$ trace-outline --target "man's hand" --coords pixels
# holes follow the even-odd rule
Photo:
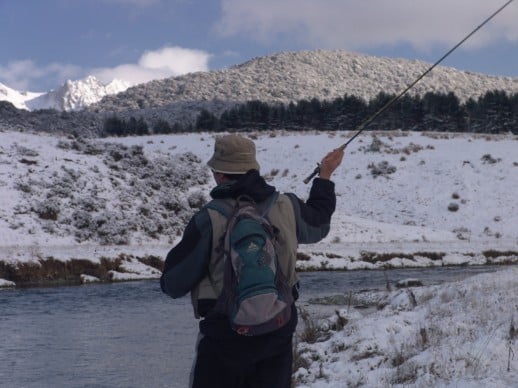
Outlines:
[[[341,163],[344,155],[344,150],[341,146],[340,148],[334,150],[328,153],[322,160],[320,164],[320,168],[319,177],[323,179],[330,179],[332,174]]]

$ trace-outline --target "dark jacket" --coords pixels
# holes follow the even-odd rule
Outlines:
[[[199,282],[207,276],[213,241],[211,221],[207,208],[203,208],[193,216],[186,228],[181,241],[168,253],[160,282],[162,291],[174,298],[182,297],[195,288]],[[335,210],[336,200],[333,181],[316,178],[313,182],[308,201],[304,202],[293,194],[286,194],[292,206],[296,222],[296,238],[298,243],[314,243],[325,237],[329,231],[331,216]],[[239,195],[247,195],[259,203],[265,201],[275,191],[274,187],[266,183],[256,170],[252,170],[236,181],[215,187],[211,192],[211,197],[215,199],[228,198],[236,199]],[[201,316],[207,317],[216,300],[199,300],[197,307]],[[296,321],[296,310],[292,324],[287,326],[286,331],[291,333],[295,329]],[[201,323],[202,332],[214,331],[208,327],[209,322]],[[228,331],[221,327],[216,330]],[[228,324],[220,322],[224,326]]]

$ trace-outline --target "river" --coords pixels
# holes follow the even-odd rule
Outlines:
[[[188,296],[174,300],[162,294],[157,281],[134,282],[50,288],[6,289],[0,291],[0,387],[26,387],[186,387],[193,356],[194,344],[197,332],[197,324],[193,317]],[[386,272],[375,270],[340,272],[319,272],[301,273],[301,304],[316,296],[342,294],[363,289],[384,289],[387,279],[392,282],[408,278],[419,278],[427,285],[459,279],[481,272],[494,271],[497,267],[442,267],[436,268],[391,270]]]

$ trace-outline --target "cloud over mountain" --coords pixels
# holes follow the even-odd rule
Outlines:
[[[208,65],[211,54],[201,50],[183,48],[176,46],[165,46],[158,49],[145,51],[138,59],[136,63],[126,63],[111,67],[87,68],[79,65],[60,63],[53,63],[45,65],[40,65],[31,60],[23,60],[13,61],[4,66],[0,65],[0,81],[12,88],[23,91],[27,90],[33,81],[47,79],[61,85],[64,80],[76,80],[92,75],[105,83],[109,83],[114,79],[118,79],[132,85],[148,82],[152,80],[170,77],[198,71],[208,71]]]
[[[124,64],[111,68],[101,68],[92,70],[92,73],[101,80],[108,82],[113,79],[121,79],[133,85],[148,82],[152,80],[170,77],[198,71],[208,71],[208,66],[209,54],[200,50],[195,50],[178,47],[164,47],[157,50],[147,51],[142,55],[136,64]]]
[[[226,37],[245,35],[251,39],[265,43],[276,41],[294,40],[302,45],[329,48],[345,47],[352,50],[384,46],[408,45],[424,53],[438,46],[451,46],[472,30],[496,10],[496,4],[479,0],[469,2],[469,7],[463,2],[453,2],[445,0],[438,0],[434,2],[418,2],[407,0],[384,1],[380,0],[365,2],[333,0],[322,3],[306,0],[286,0],[282,1],[268,0],[260,2],[249,0],[225,0],[222,4],[222,15],[215,27],[216,31]],[[518,41],[518,26],[515,21],[518,17],[518,7],[509,7],[490,24],[467,42],[464,48],[477,48],[499,40]]]

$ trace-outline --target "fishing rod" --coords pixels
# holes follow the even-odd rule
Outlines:
[[[377,111],[363,122],[355,129],[356,133],[345,143],[341,145],[338,149],[343,150],[359,135],[365,130],[367,126],[371,123],[404,95],[422,79],[454,51],[505,8],[515,0],[509,0],[492,14],[448,51],[414,81],[407,86],[402,92],[390,100]],[[320,170],[320,164],[317,162],[317,166],[309,176],[302,181],[306,184],[319,174]]]

